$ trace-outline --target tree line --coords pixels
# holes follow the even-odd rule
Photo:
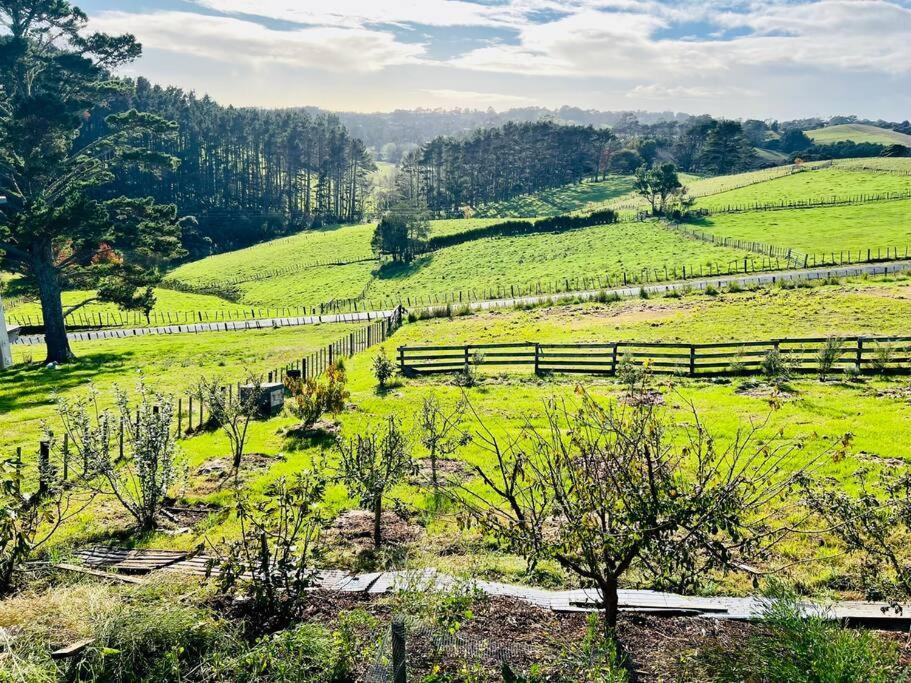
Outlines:
[[[460,215],[465,208],[491,202],[508,200],[520,195],[576,182],[603,173],[602,156],[613,135],[609,130],[588,126],[560,125],[550,121],[526,123],[507,123],[499,128],[478,129],[465,138],[438,137],[405,156],[399,168],[398,191],[403,200],[426,207],[434,215]]]
[[[160,87],[138,77],[119,97],[97,108],[80,131],[79,145],[89,144],[109,133],[108,116],[131,110],[153,113],[177,124],[176,135],[146,137],[144,143],[149,149],[175,157],[176,166],[154,173],[134,168],[116,175],[101,191],[109,196],[152,196],[156,201],[174,203],[180,214],[197,218],[197,230],[184,235],[185,246],[192,256],[241,247],[294,231],[327,223],[354,222],[361,220],[369,187],[368,175],[376,168],[362,141],[351,136],[335,116],[304,111],[223,107],[207,96],[201,97],[174,87]]]

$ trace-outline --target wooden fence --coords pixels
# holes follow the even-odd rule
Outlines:
[[[387,318],[375,321],[359,330],[355,331],[300,359],[286,364],[261,371],[259,377],[264,382],[275,382],[282,383],[287,377],[292,376],[305,380],[318,377],[332,364],[340,359],[349,358],[360,352],[384,341],[403,324],[405,310],[398,306]],[[207,407],[199,394],[190,393],[177,398],[176,425],[178,435],[190,433],[202,429],[206,423]],[[224,386],[230,397],[234,391],[240,391],[240,383]]]
[[[778,351],[787,367],[794,372],[821,372],[824,364],[823,355],[827,350],[832,359],[828,371],[834,373],[857,370],[862,373],[903,373],[911,371],[911,337],[824,337],[725,342],[698,344],[626,341],[595,343],[546,344],[531,342],[453,346],[398,347],[398,361],[401,372],[406,375],[460,372],[467,366],[527,366],[537,374],[549,373],[616,374],[623,362],[648,367],[654,372],[691,376],[751,374],[760,373],[769,352]]]

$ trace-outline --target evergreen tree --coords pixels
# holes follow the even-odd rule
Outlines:
[[[67,339],[61,292],[65,285],[98,289],[98,298],[130,307],[143,307],[149,299],[144,285],[155,280],[159,266],[165,260],[180,255],[180,226],[174,206],[160,206],[147,199],[137,200],[116,196],[102,202],[93,192],[128,168],[154,172],[177,163],[170,155],[145,148],[140,142],[147,137],[165,138],[174,135],[176,126],[157,116],[129,110],[106,117],[106,134],[85,145],[76,141],[87,112],[124,92],[124,84],[111,80],[109,70],[134,60],[141,51],[133,37],[86,33],[87,15],[64,0],[0,0],[0,22],[5,32],[0,38],[0,146],[0,193],[9,201],[0,211],[0,269],[19,273],[36,289],[41,301],[47,347],[47,361],[64,362],[73,357]]]

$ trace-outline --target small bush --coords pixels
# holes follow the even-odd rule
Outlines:
[[[877,343],[872,360],[874,369],[880,374],[885,374],[891,367],[895,355],[893,347],[881,343]]]
[[[829,681],[843,683],[891,683],[908,680],[901,670],[898,649],[894,644],[881,640],[874,634],[860,630],[849,630],[819,616],[804,616],[794,594],[780,588],[773,588],[757,633],[741,648],[707,652],[702,655],[713,680],[728,681],[756,680],[771,683],[813,683]]]
[[[762,361],[761,366],[762,373],[770,383],[776,384],[780,384],[788,380],[791,373],[791,369],[786,357],[779,349],[775,348],[767,352]]]
[[[372,367],[374,376],[376,379],[380,388],[385,389],[388,383],[394,376],[396,371],[396,367],[393,361],[388,358],[385,348],[381,348],[379,353],[375,356]]]
[[[347,380],[343,365],[340,361],[328,366],[321,381],[311,377],[307,381],[286,377],[285,384],[291,394],[291,400],[288,404],[291,413],[300,420],[302,429],[310,430],[325,412],[334,416],[343,411],[350,394],[346,388]]]
[[[235,657],[223,660],[215,667],[220,680],[243,681],[247,683],[262,683],[282,681],[293,681],[297,683],[323,683],[346,680],[334,677],[335,653],[331,633],[325,628],[316,624],[303,624],[298,627],[281,631],[272,636],[264,637],[250,650]]]
[[[833,337],[828,337],[819,352],[817,358],[820,380],[825,382],[842,353],[843,347],[843,340]]]
[[[703,290],[705,295],[710,296],[719,296],[719,290],[715,287],[709,283]]]

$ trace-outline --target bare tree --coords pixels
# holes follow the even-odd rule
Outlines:
[[[426,450],[431,464],[431,482],[434,490],[439,491],[438,461],[451,456],[471,440],[470,435],[461,428],[467,404],[463,397],[448,411],[443,409],[435,394],[424,397],[418,424],[421,443]]]
[[[494,495],[480,494],[463,487],[460,497],[473,519],[512,549],[534,559],[552,558],[568,571],[595,586],[604,605],[604,626],[609,633],[617,625],[619,580],[633,568],[662,586],[693,587],[712,570],[744,570],[749,559],[765,556],[790,531],[781,502],[802,471],[780,472],[796,446],[773,447],[755,440],[761,426],[740,431],[727,447],[721,448],[704,427],[694,409],[692,426],[670,428],[657,409],[657,401],[643,400],[601,405],[582,390],[579,406],[550,400],[544,408],[544,427],[529,419],[521,434],[505,445],[488,429],[481,427],[478,440],[494,455],[496,466],[477,470]]]
[[[341,456],[342,477],[349,490],[360,499],[362,504],[372,511],[374,516],[373,540],[375,548],[382,546],[382,523],[383,501],[389,490],[415,470],[410,445],[397,419],[391,416],[382,430],[372,430],[365,435],[359,435],[350,440],[339,440],[338,445]]]
[[[227,387],[214,380],[201,379],[197,387],[197,392],[209,409],[211,418],[225,433],[230,443],[232,454],[232,468],[236,479],[240,469],[245,449],[250,422],[255,418],[259,408],[260,380],[251,376],[247,382],[254,387],[254,391],[240,392],[229,391]]]

